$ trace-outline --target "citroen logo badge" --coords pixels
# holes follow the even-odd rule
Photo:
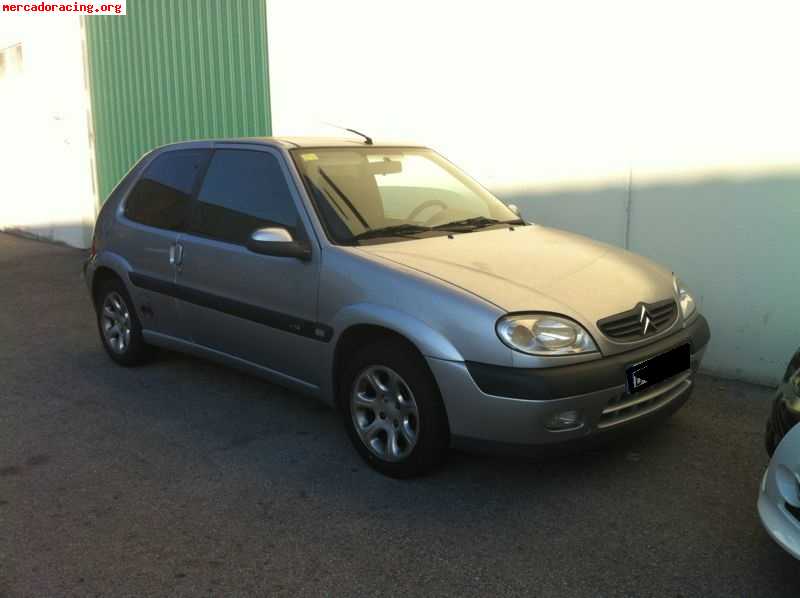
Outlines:
[[[647,332],[651,327],[656,331],[656,326],[651,320],[648,312],[646,306],[642,303],[641,308],[639,321],[642,325],[642,336],[646,336]]]

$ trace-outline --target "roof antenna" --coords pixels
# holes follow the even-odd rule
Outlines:
[[[363,133],[351,128],[347,128],[343,127],[327,122],[324,123],[324,124],[346,131],[353,133],[364,138],[366,145],[373,145],[373,141],[372,138]]]
[[[350,132],[351,132],[364,138],[365,140],[365,144],[368,145],[373,145],[373,141],[372,138],[363,133],[360,132],[354,129],[348,128],[343,129]]]

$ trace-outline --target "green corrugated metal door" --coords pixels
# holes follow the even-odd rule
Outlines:
[[[269,135],[271,131],[268,74],[265,0],[128,0],[126,17],[85,17],[99,196],[102,202],[119,179],[144,152],[159,145],[185,139]]]

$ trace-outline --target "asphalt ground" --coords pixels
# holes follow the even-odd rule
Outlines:
[[[80,271],[82,251],[0,234],[0,596],[186,595],[423,596],[799,596],[800,564],[781,551],[761,528],[755,507],[759,482],[767,462],[762,441],[772,391],[765,388],[700,376],[692,401],[665,424],[622,444],[569,457],[529,460],[452,453],[445,469],[429,477],[408,481],[388,480],[364,466],[350,446],[336,414],[323,405],[246,375],[205,361],[164,352],[149,366],[130,370],[114,365],[102,350]]]

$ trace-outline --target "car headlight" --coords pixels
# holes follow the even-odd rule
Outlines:
[[[696,311],[696,304],[692,295],[684,284],[677,277],[673,277],[675,291],[678,297],[682,315],[684,320],[688,320]]]
[[[503,342],[511,348],[525,353],[537,355],[570,355],[598,351],[594,341],[585,329],[574,321],[561,317],[548,314],[521,314],[505,316],[499,320],[496,327],[498,335]]]
[[[800,397],[800,369],[793,374],[790,379],[790,387],[794,393],[796,397]]]
[[[787,367],[783,379],[784,382],[788,381],[791,376],[796,372],[800,372],[800,349],[794,354]]]
[[[789,410],[797,417],[800,417],[800,370],[796,370],[788,379],[788,391],[794,396],[784,393],[784,403]]]

